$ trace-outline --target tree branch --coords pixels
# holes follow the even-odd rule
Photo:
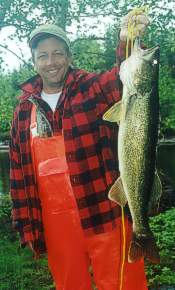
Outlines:
[[[110,56],[106,54],[100,53],[90,52],[86,51],[86,54],[93,55],[102,56],[106,58],[109,58],[114,60],[117,58],[114,56]],[[72,54],[75,55],[75,56],[80,54],[77,53]]]
[[[10,49],[7,47],[1,44],[0,43],[0,47],[1,47],[14,55],[21,61],[26,65],[29,67],[33,67],[18,55]]]
[[[104,41],[109,39],[110,41],[110,38],[102,37],[91,36],[87,38],[87,37],[78,38],[76,39],[72,42],[73,44],[79,41],[88,40],[100,40]]]
[[[103,13],[99,14],[101,13],[97,14],[83,14],[77,16],[80,18],[93,17],[104,16],[102,17],[107,16],[111,16],[111,13],[109,12],[107,13]]]

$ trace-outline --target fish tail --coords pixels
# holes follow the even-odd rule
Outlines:
[[[140,259],[146,257],[151,263],[156,264],[160,263],[160,258],[158,250],[154,237],[146,237],[136,238],[133,234],[133,238],[131,241],[128,256],[128,262],[131,263],[135,262]]]

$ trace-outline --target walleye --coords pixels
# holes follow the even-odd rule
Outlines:
[[[120,78],[123,84],[123,93],[122,100],[114,105],[104,114],[103,119],[107,121],[119,123],[118,148],[118,152],[120,176],[115,182],[109,192],[109,198],[124,207],[127,202],[131,213],[133,224],[133,234],[128,255],[128,261],[133,262],[144,256],[153,263],[159,263],[159,255],[155,240],[149,226],[148,217],[148,212],[151,207],[154,211],[162,191],[161,183],[156,170],[156,150],[158,138],[159,113],[158,78],[159,56],[159,46],[153,48],[144,50],[140,47],[138,38],[136,39],[133,50],[130,57],[125,60],[121,65],[120,70]]]

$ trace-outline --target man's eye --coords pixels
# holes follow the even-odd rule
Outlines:
[[[38,59],[44,59],[48,56],[44,55],[40,55],[39,54]]]
[[[55,55],[59,56],[63,56],[65,54],[63,52],[57,51],[56,53],[55,51]]]

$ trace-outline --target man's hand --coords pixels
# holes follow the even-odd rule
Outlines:
[[[122,18],[121,23],[120,40],[124,41],[128,40],[127,39],[128,36],[130,39],[130,35],[128,35],[128,25],[130,22],[130,25],[134,25],[134,29],[132,37],[135,38],[138,36],[139,36],[143,35],[146,29],[150,22],[147,16],[143,13],[135,14],[133,16],[133,11],[132,11],[127,14],[127,15]]]
[[[39,254],[36,252],[33,246],[31,241],[28,241],[27,244],[28,248],[29,247],[33,254],[33,258],[35,259],[39,258]]]

